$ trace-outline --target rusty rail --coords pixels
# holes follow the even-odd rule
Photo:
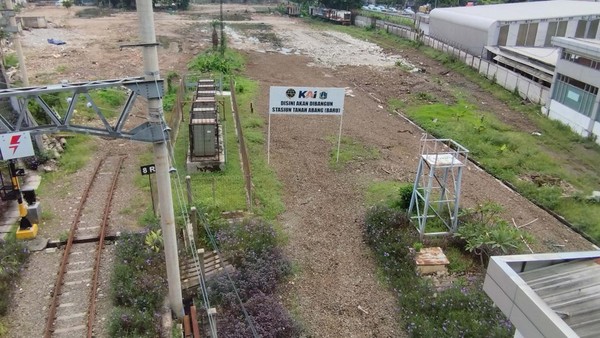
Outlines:
[[[54,322],[56,318],[56,313],[59,303],[59,298],[61,294],[64,278],[67,268],[69,256],[75,239],[78,226],[80,223],[82,214],[91,190],[99,175],[100,169],[105,162],[108,156],[104,156],[98,163],[93,172],[92,178],[84,191],[73,221],[70,228],[69,235],[62,258],[54,288],[51,301],[49,308],[49,312],[44,332],[44,338],[50,338],[54,330]],[[112,184],[108,193],[107,202],[104,211],[103,222],[100,228],[100,241],[96,251],[96,260],[94,270],[94,280],[93,287],[90,298],[90,302],[88,310],[88,337],[92,337],[91,333],[93,325],[93,312],[95,312],[95,290],[97,286],[97,272],[100,264],[101,252],[104,242],[106,224],[108,223],[108,218],[110,211],[110,204],[116,185],[122,163],[126,157],[121,156],[118,166],[114,174]]]
[[[104,241],[110,213],[112,200],[114,196],[121,166],[126,157],[121,156],[119,160],[116,173],[113,177],[107,198],[104,210],[102,223],[100,229],[99,242],[97,248],[93,273],[90,296],[89,302],[90,301],[88,313],[88,323],[87,325],[88,329],[87,338],[93,338],[93,327],[95,316],[96,293],[103,247],[104,247]]]

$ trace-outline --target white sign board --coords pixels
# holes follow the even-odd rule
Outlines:
[[[2,154],[2,158],[5,160],[34,156],[34,150],[30,134],[27,130],[26,132],[18,132],[12,133],[0,134],[0,151]]]
[[[326,88],[304,87],[290,87],[270,86],[270,98],[269,114],[276,114],[305,115],[309,114],[322,115],[343,115],[343,110],[345,93],[344,88]]]

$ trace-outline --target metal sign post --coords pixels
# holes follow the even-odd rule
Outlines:
[[[338,137],[336,161],[339,161],[339,155],[341,142],[342,122],[344,104],[345,92],[344,88],[289,87],[270,86],[268,130],[267,159],[270,164],[270,151],[271,117],[272,114],[289,115],[340,115],[340,121]]]
[[[140,168],[141,174],[142,176],[146,175],[148,176],[150,189],[152,204],[153,210],[153,214],[156,215],[155,199],[154,194],[152,183],[151,174],[152,174],[156,173],[156,169],[154,164],[150,164],[150,165],[141,166]]]

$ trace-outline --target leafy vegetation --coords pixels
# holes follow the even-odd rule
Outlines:
[[[159,310],[167,291],[167,283],[165,278],[166,270],[164,256],[160,249],[163,245],[157,245],[162,240],[155,237],[160,236],[160,230],[142,234],[126,233],[122,235],[116,245],[115,261],[111,281],[111,297],[114,307],[108,324],[110,337],[156,337],[160,335],[160,315]]]
[[[29,251],[23,244],[23,243],[16,240],[14,234],[8,234],[5,240],[0,240],[0,317],[6,315],[9,306],[10,296],[14,284],[18,278],[22,266],[29,256]]]
[[[482,281],[477,278],[458,278],[450,285],[442,288],[434,286],[430,279],[421,278],[416,272],[413,247],[419,241],[413,228],[409,225],[408,216],[402,211],[384,206],[375,206],[366,213],[364,225],[365,239],[375,253],[378,264],[383,271],[384,279],[397,295],[405,328],[412,337],[512,337],[513,333],[512,325],[494,305],[481,288]],[[450,270],[463,269],[473,269],[468,259],[462,259]]]
[[[9,54],[4,54],[4,58],[3,63],[4,61],[4,67],[7,69],[13,67],[17,67],[18,65],[18,58],[16,54],[14,53],[7,53]]]
[[[219,332],[227,337],[239,337],[252,336],[251,329],[240,305],[240,299],[251,318],[253,325],[260,336],[279,337],[300,337],[300,329],[277,299],[276,291],[278,284],[286,278],[291,272],[291,265],[278,246],[279,236],[272,225],[258,218],[254,218],[231,224],[227,222],[222,222],[215,236],[219,246],[226,255],[228,260],[234,265],[235,270],[228,275],[223,273],[209,282],[211,303],[220,306],[218,321]]]

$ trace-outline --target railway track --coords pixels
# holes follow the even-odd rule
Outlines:
[[[89,337],[93,337],[93,326],[95,318],[95,307],[96,291],[98,287],[99,270],[112,201],[118,178],[125,156],[107,156],[100,161],[93,172],[93,176],[82,196],[69,232],[69,236],[64,250],[52,296],[43,337]]]

